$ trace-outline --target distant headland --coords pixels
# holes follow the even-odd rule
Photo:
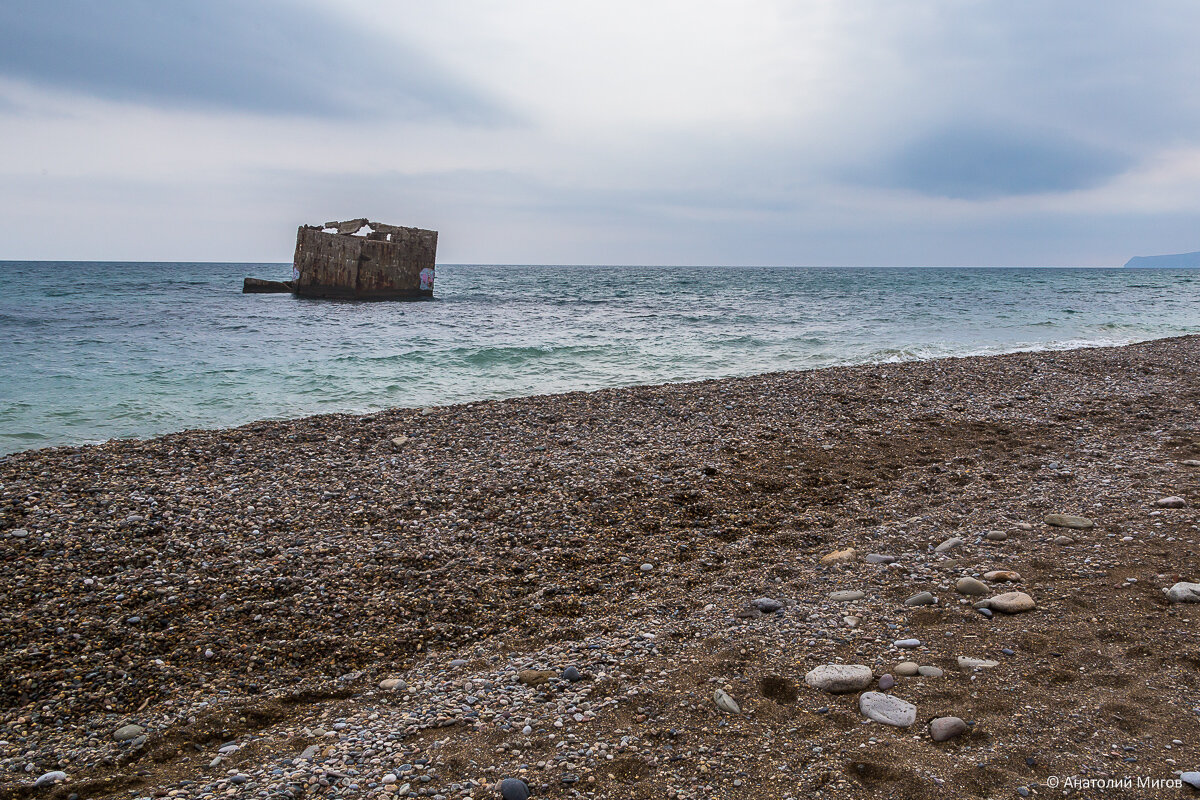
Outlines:
[[[1191,252],[1189,253],[1149,256],[1137,256],[1129,259],[1124,266],[1128,268],[1200,268],[1200,252]]]

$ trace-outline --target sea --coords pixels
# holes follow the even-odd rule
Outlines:
[[[687,267],[438,265],[434,300],[415,302],[361,302],[298,299],[290,295],[242,295],[243,276],[287,280],[291,264],[0,262],[0,453],[244,424],[255,420],[460,403],[484,399],[927,358],[1112,345],[1200,332],[1200,269]]]

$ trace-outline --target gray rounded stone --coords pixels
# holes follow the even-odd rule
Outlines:
[[[876,692],[864,692],[860,697],[860,712],[874,721],[897,727],[909,727],[916,722],[916,706],[895,696]]]
[[[931,592],[925,591],[917,594],[905,600],[904,605],[910,607],[915,607],[936,604],[937,598]]]
[[[953,537],[944,541],[935,547],[935,553],[943,553],[963,547],[964,540],[958,537]]]
[[[719,709],[728,713],[737,714],[741,713],[740,706],[735,699],[722,689],[719,688],[715,690],[713,698],[716,705]]]
[[[943,677],[944,673],[943,670],[935,666],[927,666],[923,665],[918,667],[917,673],[921,676],[926,677]]]
[[[772,613],[783,608],[784,604],[776,599],[765,597],[754,599],[751,603],[756,608],[764,613]]]
[[[880,677],[878,681],[878,686],[881,691],[886,691],[892,689],[895,684],[895,678],[890,674],[885,674]]]
[[[1008,537],[1007,533],[1003,531],[989,531],[985,534],[985,538],[989,541],[998,542],[1006,541]]]
[[[117,729],[112,736],[117,741],[127,741],[135,739],[144,733],[144,728],[136,724],[128,724]]]
[[[869,685],[873,679],[873,674],[871,668],[864,665],[827,664],[818,666],[805,675],[805,683],[812,688],[831,693],[842,693],[858,691]]]
[[[921,640],[914,638],[904,639],[894,641],[895,646],[902,649],[914,649],[921,646]]]
[[[579,682],[583,677],[578,668],[572,665],[565,668],[562,677],[569,682]]]
[[[830,593],[829,599],[835,602],[850,602],[859,600],[865,598],[865,593],[859,590],[841,590]]]
[[[530,790],[523,780],[513,778],[505,778],[499,784],[499,790],[502,800],[527,800],[530,796]]]
[[[896,556],[873,553],[868,555],[864,558],[868,563],[881,564],[885,565],[894,563],[898,560]]]
[[[1181,774],[1180,779],[1183,783],[1192,787],[1200,791],[1200,771],[1189,771]]]
[[[1155,501],[1156,507],[1175,509],[1187,507],[1187,502],[1183,497],[1175,496],[1168,496]]]
[[[44,774],[37,778],[33,785],[34,788],[38,788],[52,785],[62,781],[67,781],[68,775],[62,771],[52,771]]]
[[[1171,587],[1164,590],[1169,601],[1180,603],[1195,603],[1200,602],[1200,583],[1178,582]]]
[[[963,577],[958,580],[955,587],[955,591],[960,594],[971,596],[982,596],[987,594],[989,590],[987,586],[983,582],[971,577]]]
[[[938,742],[946,741],[955,738],[968,730],[967,724],[961,719],[957,717],[939,717],[931,721],[930,726],[930,731],[933,741]]]
[[[916,662],[908,661],[898,663],[893,671],[897,675],[908,677],[918,675],[920,668]]]

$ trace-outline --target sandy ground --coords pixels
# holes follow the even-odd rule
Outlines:
[[[1165,587],[1200,578],[1197,556],[1200,467],[1200,336],[1123,347],[848,368],[289,421],[11,455],[0,462],[0,797],[499,797],[496,781],[518,777],[539,797],[642,798],[1198,797],[1177,775],[1200,767],[1200,605],[1168,602]],[[891,727],[863,716],[859,691],[833,695],[805,684],[808,671],[829,663],[862,664],[916,711],[911,727]],[[986,617],[973,603],[1015,590],[1032,597],[1034,610]],[[968,730],[945,743],[930,739],[931,719],[959,716]],[[1079,530],[1045,524],[1050,513],[1089,517],[1095,527]],[[900,661],[941,669],[941,676],[898,675]],[[984,595],[958,594],[960,578],[976,577]],[[1016,582],[983,579],[993,569],[1019,572]],[[960,668],[959,657],[994,660],[995,667]],[[718,688],[739,704],[737,713],[717,708]],[[937,598],[933,605],[904,605],[923,590]],[[833,591],[862,592],[859,599],[831,600]]]

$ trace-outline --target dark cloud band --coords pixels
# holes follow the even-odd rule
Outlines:
[[[449,74],[419,51],[305,6],[258,0],[248,3],[225,0],[57,0],[51,4],[32,0],[5,0],[0,3],[0,75],[103,98],[177,107],[194,107],[313,117],[441,118],[467,124],[496,124],[510,116],[492,99]]]

